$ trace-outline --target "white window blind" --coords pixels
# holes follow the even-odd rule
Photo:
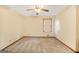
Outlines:
[[[52,32],[52,18],[44,18],[43,21],[43,32]]]

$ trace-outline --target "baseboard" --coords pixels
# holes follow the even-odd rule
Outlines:
[[[79,51],[75,51],[75,53],[79,53]]]
[[[32,38],[56,38],[53,36],[24,36],[22,37],[29,38],[29,37]]]
[[[53,38],[55,38],[63,44],[70,49],[75,53],[79,53],[79,51],[76,51],[67,45],[56,37]]]
[[[24,38],[24,36],[19,39],[15,41],[9,45],[3,48],[1,51],[3,51],[7,48],[15,43],[20,40]]]

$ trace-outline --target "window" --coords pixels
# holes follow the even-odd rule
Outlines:
[[[52,32],[52,18],[43,18],[43,32]]]

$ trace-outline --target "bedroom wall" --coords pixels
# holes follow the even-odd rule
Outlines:
[[[18,14],[14,11],[6,7],[2,6],[0,6],[0,50],[9,45],[23,36],[23,34],[22,36],[23,30],[22,25],[23,17]]]
[[[52,32],[51,33],[47,33],[43,32],[43,18],[44,18],[48,17],[47,18],[50,16],[47,17],[48,16],[44,17],[46,16],[26,16],[23,24],[24,26],[24,33],[23,31],[25,37],[26,36],[49,36],[47,35],[52,36],[54,36],[54,17],[50,17],[52,18]]]
[[[61,41],[67,45],[74,50],[77,51],[76,46],[76,6],[67,6],[67,8],[57,15],[55,19],[55,36]]]
[[[79,6],[76,6],[76,16],[77,14],[76,19],[77,19],[76,24],[76,33],[77,39],[76,42],[77,40],[76,47],[77,51],[79,51]]]

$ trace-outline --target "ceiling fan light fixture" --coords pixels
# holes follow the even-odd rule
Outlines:
[[[35,9],[35,13],[36,12],[40,13],[41,10],[39,9]]]

